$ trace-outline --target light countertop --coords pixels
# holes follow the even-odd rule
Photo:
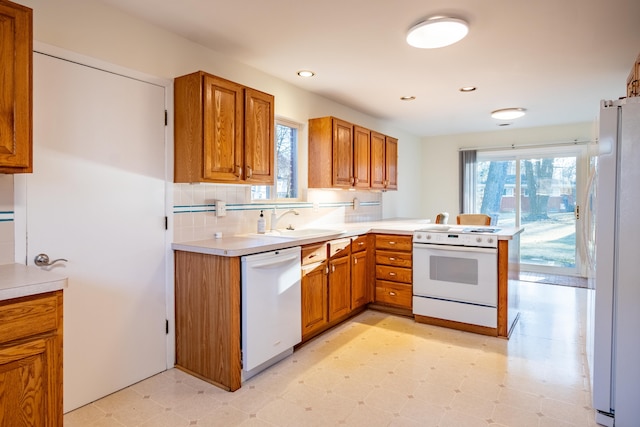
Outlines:
[[[60,290],[67,286],[67,278],[59,274],[43,270],[37,267],[20,264],[8,264],[4,265],[0,265],[0,301],[27,296],[50,292]]]
[[[414,231],[427,228],[433,226],[429,220],[408,219],[390,220],[326,225],[321,227],[312,227],[316,229],[327,228],[327,234],[314,236],[293,238],[283,238],[278,236],[251,234],[237,235],[215,239],[208,239],[195,241],[174,243],[171,245],[173,250],[224,256],[242,256],[267,251],[274,250],[360,235],[368,233],[412,235]],[[500,228],[499,232],[495,234],[499,240],[509,240],[524,230],[524,228],[486,227],[490,228]],[[450,225],[455,228],[460,226]]]

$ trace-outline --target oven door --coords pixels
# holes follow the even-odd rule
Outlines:
[[[480,248],[457,246],[422,244],[416,242],[413,246],[413,289],[414,295],[446,300],[463,302],[493,307],[497,307],[497,248]]]

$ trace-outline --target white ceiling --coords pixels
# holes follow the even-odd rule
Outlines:
[[[640,49],[640,0],[229,0],[101,0],[107,3],[276,77],[388,122],[418,136],[486,131],[593,121],[598,113],[599,101],[624,96],[627,76]],[[445,48],[428,50],[412,48],[405,43],[406,29],[432,15],[445,15],[465,18],[470,24],[470,33],[461,42]],[[503,128],[488,114],[493,110],[507,107],[523,107],[529,111],[526,116]],[[295,74],[300,69],[311,69],[318,74],[310,79],[302,79]],[[457,89],[470,85],[477,86],[477,92],[461,93]],[[403,95],[415,95],[416,101],[399,101]]]

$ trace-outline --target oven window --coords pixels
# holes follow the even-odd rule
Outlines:
[[[430,258],[430,279],[433,280],[473,285],[478,285],[478,259],[461,258],[442,256],[434,256],[433,254]]]

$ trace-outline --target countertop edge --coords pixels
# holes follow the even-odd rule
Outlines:
[[[59,274],[42,270],[37,267],[20,264],[6,264],[0,266],[0,301],[4,301],[12,299],[36,295],[62,290],[68,286],[68,278]]]
[[[267,237],[239,235],[217,239],[206,239],[195,241],[172,243],[171,247],[175,251],[181,251],[229,257],[243,256],[263,252],[288,248],[361,235],[370,233],[383,234],[412,235],[414,231],[420,229],[424,224],[407,225],[390,222],[390,224],[379,224],[371,225],[354,223],[348,224],[349,229],[340,233],[311,237],[282,240]],[[505,227],[509,232],[495,234],[498,240],[511,240],[517,235],[524,231],[524,227]],[[335,228],[343,228],[339,226]]]

